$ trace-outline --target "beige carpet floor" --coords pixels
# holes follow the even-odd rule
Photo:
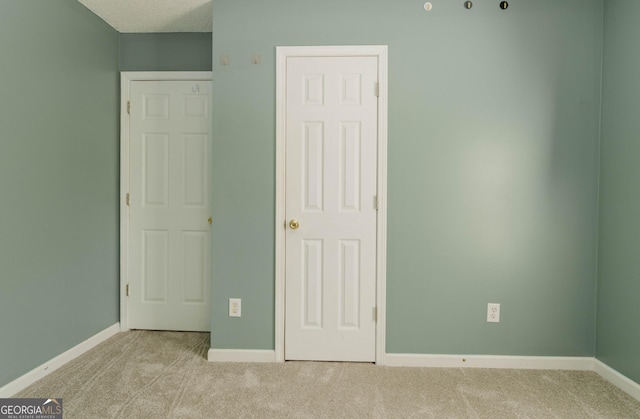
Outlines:
[[[368,364],[311,362],[290,362],[279,364],[212,363],[206,360],[210,334],[198,333],[132,331],[118,334],[19,393],[18,397],[63,398],[65,418],[366,418],[640,418],[640,403],[592,372],[527,370],[445,369],[383,367]]]

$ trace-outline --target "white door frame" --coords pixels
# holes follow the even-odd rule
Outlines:
[[[130,172],[129,167],[129,149],[130,143],[129,134],[130,120],[128,110],[128,104],[130,100],[130,83],[136,81],[212,81],[212,72],[208,72],[121,72],[121,78],[120,151],[120,327],[121,331],[129,331],[128,306],[128,300],[126,292],[129,281],[128,275],[129,233],[129,207],[127,203],[127,195],[129,191]],[[211,102],[209,108],[212,109]]]
[[[377,308],[376,337],[376,364],[384,365],[386,326],[386,265],[387,177],[388,77],[388,46],[293,46],[293,47],[276,47],[276,214],[275,307],[275,355],[277,363],[285,361],[285,254],[286,249],[285,210],[285,159],[286,95],[286,63],[288,57],[320,57],[365,56],[377,57],[379,75],[377,185],[378,189],[377,242],[376,290]]]

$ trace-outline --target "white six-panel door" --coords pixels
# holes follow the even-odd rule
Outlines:
[[[209,156],[211,121],[209,114],[211,81],[132,81],[130,87],[130,179],[129,259],[128,274],[129,281],[128,328],[137,329],[210,331],[210,237]]]
[[[378,100],[376,93],[378,78],[378,61],[376,57],[288,57],[286,64],[286,159],[285,191],[286,199],[285,360],[374,361],[376,353],[376,225]]]

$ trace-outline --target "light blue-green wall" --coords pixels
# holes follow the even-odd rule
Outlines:
[[[211,49],[212,39],[211,33],[124,33],[120,35],[119,50],[119,67],[121,71],[211,71],[212,65]]]
[[[640,2],[633,0],[607,0],[605,4],[602,121],[598,284],[597,333],[597,358],[640,384],[640,363],[637,358],[640,351],[640,86],[637,78],[640,73],[640,50],[636,47],[640,41]]]
[[[475,2],[472,10],[465,10],[460,2],[436,0],[431,14],[422,10],[423,1],[370,0],[276,0],[264,3],[247,0],[215,0],[213,42],[214,98],[213,121],[213,191],[214,195],[212,348],[273,349],[274,343],[275,45],[385,44],[389,46],[389,85],[387,353],[460,353],[522,355],[594,356],[595,346],[598,164],[603,1],[599,0],[512,0],[508,11],[500,11],[497,2]],[[502,323],[486,324],[486,303],[502,303]],[[230,319],[227,315],[227,298],[243,298],[243,317]],[[250,64],[251,54],[262,54],[263,65]],[[219,56],[228,54],[232,65],[220,66]]]
[[[119,130],[118,125],[118,33],[75,0],[1,0],[0,5],[0,387],[118,321],[118,195]]]

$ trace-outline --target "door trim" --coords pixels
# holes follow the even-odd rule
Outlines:
[[[383,45],[374,46],[308,46],[276,47],[276,193],[275,224],[276,228],[275,259],[275,354],[277,362],[284,362],[285,358],[285,245],[286,231],[284,227],[285,217],[285,169],[286,85],[286,62],[289,57],[320,57],[365,56],[377,57],[379,77],[377,183],[378,191],[377,241],[376,247],[376,297],[377,311],[376,334],[376,364],[384,365],[386,329],[386,246],[387,224],[387,159],[388,115],[388,47]]]
[[[129,331],[128,312],[128,302],[126,294],[126,287],[129,282],[128,273],[129,261],[128,257],[129,247],[129,208],[126,201],[126,197],[129,190],[130,173],[129,168],[129,149],[130,145],[129,134],[130,120],[127,105],[130,99],[130,83],[136,81],[212,81],[212,72],[121,72],[120,137],[120,331]],[[212,109],[211,102],[208,109]]]

